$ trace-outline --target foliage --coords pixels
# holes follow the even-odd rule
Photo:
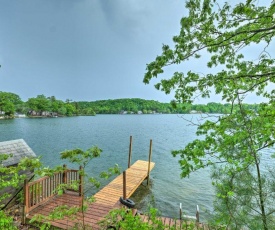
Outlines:
[[[0,208],[1,208],[0,213],[0,229],[16,229],[16,228],[13,224],[13,219],[12,217],[7,215],[4,210],[2,210],[3,205],[0,205]],[[17,186],[17,184],[15,185],[15,181],[13,179],[11,183],[6,182],[7,178],[3,178],[3,177],[1,174],[1,178],[0,185],[1,183],[0,190],[1,190],[9,186],[14,186],[14,185]],[[0,195],[0,204],[1,204],[2,201],[9,197],[9,194],[5,193]],[[2,174],[2,167],[0,167],[1,172],[0,173]]]
[[[0,156],[0,176],[1,174],[0,181],[0,191],[4,191],[5,188],[9,187],[18,188],[19,185],[23,183],[23,182],[26,178],[25,174],[20,175],[20,171],[28,169],[28,170],[32,170],[40,165],[39,159],[35,158],[22,158],[19,163],[18,165],[6,167],[1,163],[6,160],[13,155],[9,154],[5,154],[1,153]],[[11,194],[6,193],[2,193],[0,196],[0,204],[5,199],[11,196]],[[0,208],[4,206],[5,205],[0,205]]]
[[[0,229],[4,229],[11,230],[17,229],[13,224],[13,218],[11,216],[7,216],[4,211],[5,210],[0,210]]]
[[[259,211],[259,203],[260,191],[251,166],[239,172],[235,172],[232,168],[226,167],[228,168],[223,167],[221,170],[215,169],[213,176],[217,193],[217,197],[214,204],[215,204],[216,214],[213,218],[213,221],[217,223],[232,223],[230,224],[235,229],[241,229],[244,223],[248,229],[263,229],[262,219],[262,215]],[[271,179],[266,176],[262,176],[261,186],[263,191],[264,191],[262,196],[265,202],[265,208],[267,225],[270,229],[274,229],[274,212],[274,177]]]
[[[1,190],[0,199],[0,229],[7,229],[11,230],[14,229],[18,229],[14,226],[13,222],[13,218],[10,216],[6,215],[5,210],[1,210],[4,206],[4,205],[3,201],[11,196],[11,194],[7,192],[4,192],[6,188],[18,188],[23,182],[26,178],[25,174],[20,175],[20,171],[28,169],[29,170],[33,170],[41,165],[39,159],[35,158],[22,158],[19,163],[18,165],[6,167],[3,164],[3,162],[13,155],[1,153],[0,156],[0,192]]]
[[[98,114],[119,114],[124,112],[136,114],[140,112],[144,114],[157,113],[161,113],[166,114],[175,113],[186,114],[191,112],[204,113],[219,113],[221,114],[230,113],[231,105],[227,103],[225,104],[218,103],[212,102],[205,105],[201,104],[193,104],[193,105],[185,103],[178,103],[175,108],[174,103],[162,103],[157,101],[140,99],[136,98],[132,98],[130,99],[122,99],[106,100],[102,100],[91,102],[78,102],[80,111],[84,111],[90,109],[94,110]],[[256,111],[258,107],[257,105],[252,105],[246,104],[245,106],[251,109]]]
[[[13,93],[5,92],[0,91],[0,112],[4,112],[5,116],[11,117],[13,116],[16,109],[16,107],[20,106],[23,102],[21,100],[19,96]]]
[[[271,85],[275,83],[274,46],[275,22],[275,1],[264,4],[254,0],[240,1],[233,5],[226,2],[219,2],[215,0],[190,0],[185,3],[189,14],[182,18],[180,33],[172,39],[175,45],[173,49],[167,45],[163,45],[161,55],[147,65],[147,71],[144,77],[144,83],[148,84],[153,77],[158,77],[163,73],[166,66],[176,65],[180,64],[184,65],[184,72],[176,72],[169,78],[162,78],[155,86],[158,90],[162,90],[167,94],[173,92],[177,103],[190,103],[198,97],[209,98],[213,93],[221,95],[222,99],[231,106],[228,114],[216,117],[210,117],[202,124],[198,125],[197,135],[204,137],[189,143],[183,150],[173,151],[173,155],[180,155],[180,162],[183,177],[187,176],[192,172],[208,166],[213,166],[212,180],[217,192],[214,207],[215,211],[213,220],[232,229],[248,228],[253,229],[274,229],[275,222],[274,197],[275,193],[274,184],[274,177],[264,167],[261,163],[262,158],[271,160],[275,138],[274,127],[275,114],[274,110],[275,100],[275,91],[270,89]],[[266,101],[262,103],[254,110],[245,105],[244,101],[248,95],[258,96]],[[190,65],[191,60],[195,63],[199,60],[201,73]]]
[[[70,161],[68,162],[74,163],[85,168],[90,161],[95,158],[100,157],[102,150],[96,146],[93,147],[88,149],[89,150],[84,151],[81,149],[66,150],[60,153],[61,157],[61,159],[66,159]]]
[[[104,229],[114,229],[129,230],[127,229],[136,230],[157,230],[168,229],[168,228],[172,230],[182,229],[189,230],[198,230],[203,229],[203,227],[197,226],[194,222],[181,220],[182,221],[181,225],[177,226],[169,226],[164,224],[158,214],[158,210],[154,208],[151,207],[148,212],[148,213],[143,214],[150,220],[148,221],[143,221],[140,215],[139,214],[134,216],[132,213],[132,210],[123,208],[110,211],[103,221],[102,219],[100,224],[103,230]]]

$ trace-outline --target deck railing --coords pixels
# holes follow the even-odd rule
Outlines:
[[[64,164],[64,169],[60,172],[55,173],[50,176],[46,176],[31,182],[25,180],[24,187],[24,216],[26,216],[31,210],[35,208],[39,205],[47,201],[51,198],[57,194],[59,189],[62,188],[65,190],[72,190],[78,192],[80,196],[82,193],[82,185],[83,179],[79,172],[79,170],[67,169]],[[73,189],[70,185],[76,182],[79,185],[77,189]]]

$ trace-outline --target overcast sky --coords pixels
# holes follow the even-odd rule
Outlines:
[[[28,0],[24,1],[18,0],[0,0],[0,62],[2,66],[0,70],[0,91],[12,92],[18,94],[24,101],[31,97],[36,97],[39,93],[48,96],[55,96],[59,99],[85,100],[90,101],[104,99],[127,98],[141,98],[162,101],[170,101],[171,97],[157,91],[152,84],[146,85],[142,82],[146,67],[146,63],[153,61],[156,56],[161,53],[162,43],[171,44],[172,37],[178,33],[180,26],[179,22],[185,11],[184,6],[184,0],[141,0],[137,1],[127,0]]]
[[[185,0],[57,0],[0,0],[0,65],[0,91],[12,92],[18,94],[23,101],[41,94],[63,100],[70,99],[77,101],[91,101],[105,99],[128,98],[136,98],[151,99],[166,102],[170,101],[172,97],[156,90],[153,83],[146,85],[142,82],[147,64],[154,60],[157,55],[161,54],[162,44],[172,44],[172,37],[179,33],[181,16],[186,15]]]

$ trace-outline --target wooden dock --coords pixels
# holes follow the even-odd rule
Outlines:
[[[57,207],[62,205],[66,205],[69,207],[79,207],[81,204],[81,198],[78,192],[66,192],[60,196],[55,194],[55,187],[64,182],[68,183],[79,178],[77,170],[66,170],[66,173],[57,174],[52,177],[45,177],[33,182],[25,184],[25,214],[27,221],[37,215],[49,216],[52,211]],[[111,210],[121,207],[119,200],[119,198],[123,196],[123,174],[121,174],[97,193],[94,196],[96,200],[94,203],[88,205],[84,219],[85,223],[93,229],[100,229],[98,222],[104,218]],[[129,198],[143,181],[148,177],[149,173],[156,163],[139,160],[126,170],[126,198]],[[82,214],[77,212],[75,219],[66,217],[59,220],[50,220],[51,226],[52,226],[62,229],[66,229],[74,227],[77,223],[81,223],[82,219]]]
[[[147,161],[137,160],[131,167],[126,170],[126,198],[130,198],[130,197],[144,180],[147,178],[148,168],[148,163]],[[116,204],[119,198],[124,196],[123,195],[123,174],[121,174],[111,182],[97,193],[93,196],[96,198],[96,202],[105,204],[112,205]],[[151,162],[149,171],[151,171],[156,163]]]

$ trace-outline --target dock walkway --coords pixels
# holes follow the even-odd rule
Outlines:
[[[89,205],[85,213],[84,222],[93,229],[100,229],[98,222],[104,218],[108,213],[110,211],[121,206],[119,200],[119,198],[123,196],[123,174],[121,174],[102,189],[94,195],[96,201]],[[35,185],[35,182],[31,182],[31,186],[37,186],[32,189],[26,185],[27,196],[26,207],[28,211],[26,213],[26,219],[29,220],[37,215],[49,216],[52,211],[57,207],[63,205],[67,205],[67,207],[78,207],[81,203],[81,198],[78,193],[66,192],[62,195],[48,195],[52,199],[47,198],[45,202],[38,203],[38,201],[43,200],[45,191],[40,194],[32,194],[35,189],[44,185],[46,183],[39,179],[39,186]],[[148,174],[154,167],[155,163],[139,160],[126,170],[126,198],[129,198],[143,181],[147,178]],[[78,213],[75,218],[76,219],[66,217],[62,219],[50,221],[52,227],[53,226],[62,229],[66,229],[71,228],[82,222],[82,214]],[[37,202],[32,202],[28,200],[31,197],[37,197]],[[34,209],[31,208],[31,203],[34,203]],[[69,176],[66,176],[66,181],[68,181]],[[61,183],[62,179],[61,177],[60,182]]]
[[[130,197],[140,185],[147,177],[148,167],[148,163],[147,161],[137,160],[131,167],[126,170],[126,198],[130,198]],[[119,198],[123,196],[123,174],[120,174],[120,175],[102,189],[97,193],[93,196],[96,198],[96,202],[109,205],[113,205],[116,204],[119,199]],[[151,162],[150,165],[150,171],[152,170],[155,164],[155,163]]]

